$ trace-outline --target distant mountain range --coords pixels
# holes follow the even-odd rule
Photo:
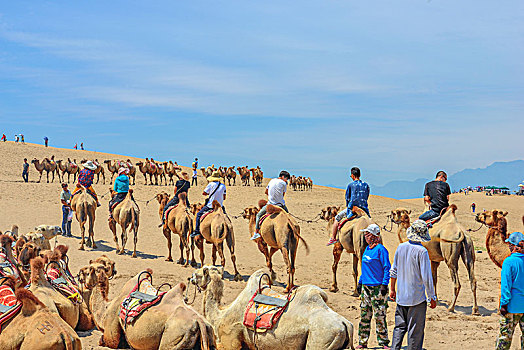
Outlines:
[[[453,191],[469,186],[486,186],[490,185],[500,187],[505,186],[513,190],[517,190],[518,185],[524,180],[524,160],[517,160],[505,162],[496,162],[485,168],[469,169],[465,169],[449,176],[448,181]],[[421,178],[413,181],[392,181],[383,186],[371,186],[371,193],[374,194],[398,199],[419,198],[423,196],[424,186],[431,179],[425,179]]]

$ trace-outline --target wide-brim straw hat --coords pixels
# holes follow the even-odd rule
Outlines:
[[[422,220],[417,220],[407,229],[406,233],[408,240],[415,242],[427,242],[431,241],[431,236],[429,235],[429,231],[426,223]]]
[[[223,182],[223,178],[220,176],[220,172],[218,171],[214,171],[211,176],[210,176],[206,179],[210,182],[214,182],[216,181],[220,182]]]
[[[123,174],[127,174],[125,175],[129,174],[129,169],[126,167],[120,167],[118,171],[118,175]]]
[[[183,179],[187,181],[189,181],[189,176],[187,172],[182,172],[181,174]]]
[[[89,160],[90,161],[88,161],[81,165],[85,168],[91,170],[96,170],[97,168],[97,167],[93,162]]]

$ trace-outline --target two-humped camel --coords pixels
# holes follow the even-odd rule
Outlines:
[[[486,237],[486,242],[485,242],[488,254],[491,260],[500,268],[502,268],[503,261],[511,254],[508,243],[504,241],[508,238],[506,214],[509,212],[498,210],[492,210],[476,214],[476,221],[488,226],[488,231]],[[524,222],[524,216],[523,218],[523,224]]]
[[[255,349],[263,350],[272,349],[285,349],[289,350],[308,349],[321,349],[329,350],[353,348],[353,325],[346,319],[332,310],[326,303],[328,299],[327,294],[317,286],[311,285],[300,286],[293,291],[294,295],[286,310],[274,328],[255,335],[253,331],[243,325],[243,320],[247,305],[259,286],[259,282],[264,274],[264,270],[259,270],[250,277],[245,287],[230,305],[221,305],[223,295],[224,283],[222,279],[223,269],[212,266],[204,266],[193,273],[191,281],[204,291],[202,302],[202,307],[204,315],[213,326],[219,339],[220,346],[226,350]]]
[[[455,215],[457,209],[457,205],[451,204],[439,220],[428,230],[432,241],[422,244],[428,251],[431,262],[431,266],[435,291],[437,288],[437,273],[438,267],[441,262],[445,262],[448,267],[454,287],[454,299],[447,311],[454,312],[456,303],[461,287],[458,274],[458,263],[461,258],[466,267],[469,277],[470,285],[473,295],[474,302],[472,314],[477,315],[479,314],[477,302],[476,291],[477,282],[474,274],[475,252],[473,241],[469,235],[465,234],[464,230],[460,225]],[[399,208],[391,211],[391,220],[399,225],[397,233],[400,243],[408,241],[406,231],[410,226],[409,211],[403,208]]]
[[[243,186],[249,186],[250,184],[250,170],[245,166],[243,167],[237,167],[237,170],[240,176],[242,183]]]
[[[165,162],[163,163],[164,167],[165,174],[169,177],[169,184],[173,184],[173,186],[175,182],[173,178],[176,174],[176,170],[180,169],[180,167],[179,167],[170,160],[171,161]]]
[[[231,180],[233,180],[233,185],[236,185],[236,178],[237,174],[233,166],[227,168],[226,172],[225,177],[228,181],[228,186],[231,186]]]
[[[282,252],[283,258],[287,268],[288,280],[286,291],[291,290],[294,286],[295,262],[299,241],[303,243],[308,253],[309,251],[308,245],[300,235],[300,227],[291,216],[278,206],[267,205],[267,215],[260,227],[260,232],[261,238],[256,239],[257,247],[265,256],[267,266],[271,274],[271,278],[275,281],[276,277],[272,264],[272,256],[279,250]],[[244,208],[242,217],[249,220],[249,231],[252,236],[255,231],[256,216],[259,210],[255,207]],[[267,204],[267,200],[259,200],[259,209]],[[268,252],[268,245],[270,248]]]
[[[212,263],[215,264],[217,251],[220,257],[222,266],[225,267],[225,260],[223,244],[225,240],[229,249],[234,270],[234,280],[239,281],[243,279],[237,269],[236,262],[236,258],[234,250],[235,246],[235,241],[233,227],[231,220],[224,212],[222,206],[216,200],[212,202],[213,211],[206,215],[201,222],[200,227],[200,234],[196,239],[196,245],[200,251],[200,258],[202,266],[204,265],[204,260],[205,256],[204,249],[204,242],[212,244]]]
[[[183,293],[186,287],[182,282],[170,290],[165,294],[160,302],[142,312],[133,322],[126,325],[119,316],[121,304],[138,282],[139,274],[129,280],[112,300],[108,300],[109,292],[109,282],[107,268],[100,264],[96,267],[96,286],[92,291],[90,303],[97,328],[103,333],[99,343],[103,346],[116,349],[121,341],[125,340],[132,349],[153,350],[163,350],[216,349],[215,337],[212,326],[198,312],[183,302]],[[152,273],[152,269],[147,271]]]
[[[133,232],[134,242],[134,247],[132,257],[136,259],[136,247],[138,239],[138,234],[140,210],[138,206],[132,198],[133,190],[129,190],[124,200],[116,205],[116,206],[113,210],[112,220],[108,220],[109,227],[112,232],[116,247],[116,253],[120,255],[124,254],[128,236],[128,232]],[[121,239],[122,247],[119,246],[116,227],[117,223],[121,228]]]
[[[51,171],[52,177],[51,183],[52,182],[54,182],[55,172],[57,168],[57,165],[55,161],[51,162],[48,158],[44,158],[43,162],[38,160],[39,159],[34,158],[31,162],[33,164],[40,175],[39,180],[36,182],[40,183],[42,175],[44,170],[46,171],[47,181],[48,184],[49,182],[49,174]],[[60,176],[59,173],[58,172],[58,176]]]
[[[95,249],[97,248],[94,237],[94,229],[95,213],[97,206],[96,200],[89,194],[85,188],[81,188],[81,190],[72,198],[71,203],[71,209],[75,212],[75,216],[80,226],[82,239],[80,243],[80,250],[84,250],[84,244]],[[89,220],[89,225],[87,242],[86,244],[85,237],[85,225]]]

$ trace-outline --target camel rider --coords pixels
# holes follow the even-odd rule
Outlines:
[[[351,177],[353,181],[348,185],[345,196],[346,202],[346,208],[336,215],[332,230],[332,235],[327,245],[331,245],[337,242],[336,237],[340,221],[347,217],[348,220],[354,219],[356,215],[353,211],[353,207],[357,207],[363,210],[369,217],[370,215],[367,203],[370,191],[369,186],[367,183],[360,180],[361,173],[359,167],[353,167],[351,170]]]
[[[114,182],[113,191],[117,193],[112,197],[109,203],[109,220],[113,219],[112,212],[114,207],[125,199],[129,191],[129,176],[128,178],[129,170],[127,167],[120,167],[118,171],[118,175]]]
[[[290,178],[290,174],[286,171],[281,171],[278,178],[271,180],[266,188],[265,193],[268,197],[268,201],[266,205],[257,213],[256,220],[255,232],[251,240],[255,240],[261,237],[260,232],[260,221],[262,217],[266,214],[267,210],[267,205],[269,204],[278,206],[288,212],[285,202],[284,198],[287,188],[287,184]]]
[[[162,225],[165,221],[165,214],[168,208],[178,205],[179,200],[179,196],[182,192],[186,194],[186,206],[189,207],[190,205],[188,198],[188,191],[191,186],[189,180],[189,176],[187,172],[183,172],[181,177],[175,170],[175,175],[179,180],[175,184],[174,190],[174,194],[170,201],[166,204],[163,210],[162,219]]]
[[[430,209],[422,214],[419,219],[427,222],[432,219],[439,217],[443,209],[447,208],[449,205],[449,200],[451,192],[449,184],[447,182],[447,174],[443,171],[439,171],[436,176],[436,180],[426,183],[424,193],[424,201],[429,205]]]
[[[213,210],[213,202],[216,200],[222,207],[225,213],[225,207],[223,206],[223,202],[226,198],[226,187],[224,183],[222,183],[223,179],[220,176],[220,172],[216,170],[207,179],[209,183],[205,188],[203,192],[203,196],[209,196],[206,200],[204,207],[197,213],[196,218],[195,229],[191,235],[191,237],[196,237],[200,235],[200,220],[203,215],[207,212]]]
[[[80,191],[82,187],[86,189],[87,193],[89,193],[96,201],[98,207],[101,206],[96,193],[92,185],[93,183],[95,171],[98,168],[94,165],[92,161],[87,161],[86,163],[82,164],[83,168],[79,173],[78,178],[78,182],[75,189],[71,195],[74,196]]]

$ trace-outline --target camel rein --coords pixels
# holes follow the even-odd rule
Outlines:
[[[388,232],[393,232],[393,225],[394,223],[398,225],[398,223],[394,222],[394,221],[391,217],[391,215],[387,215],[387,219],[388,217],[386,224],[382,227],[383,229],[384,230]],[[388,223],[390,223],[390,227],[388,230],[387,227]]]

